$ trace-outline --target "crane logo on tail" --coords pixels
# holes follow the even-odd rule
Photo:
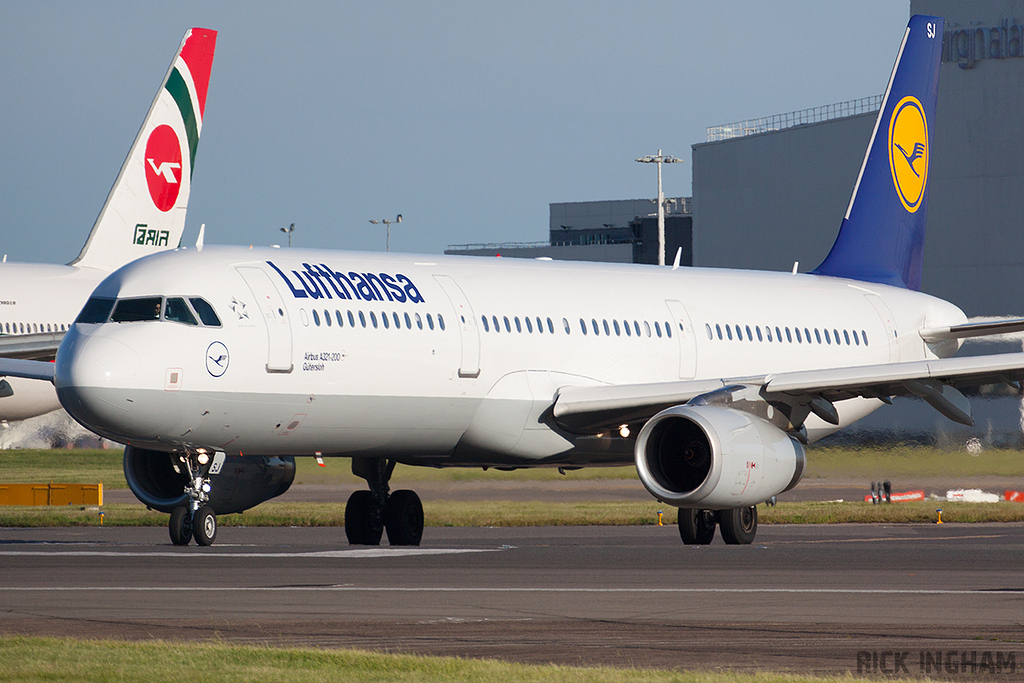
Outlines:
[[[175,204],[181,187],[182,163],[181,146],[177,135],[170,125],[160,125],[150,133],[146,146],[145,161],[145,173],[150,195],[156,207],[163,212],[169,211]]]
[[[907,96],[902,99],[894,109],[889,126],[889,165],[895,188],[901,202],[907,211],[912,213],[916,212],[921,205],[927,184],[929,161],[929,145],[927,120],[923,107],[918,99],[912,96]]]

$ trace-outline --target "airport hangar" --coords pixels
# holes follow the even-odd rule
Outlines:
[[[946,17],[936,120],[931,139],[929,206],[922,290],[958,304],[968,316],[1024,315],[1024,0],[911,0],[909,14],[931,14]],[[708,128],[708,141],[692,144],[692,198],[666,198],[666,259],[669,263],[682,247],[681,265],[790,271],[798,261],[801,273],[817,266],[829,251],[848,205],[881,101],[879,96]],[[656,263],[656,208],[652,199],[551,203],[548,241],[528,244],[453,245],[445,253],[621,262]],[[973,400],[977,427],[966,432],[913,401],[895,411],[876,411],[858,432],[891,433],[897,423],[914,433],[922,428],[959,443],[972,433],[992,442],[1019,444],[1024,423],[1024,406],[1019,399],[1006,397],[991,401]],[[1020,339],[1004,341],[1002,351],[1021,351]]]

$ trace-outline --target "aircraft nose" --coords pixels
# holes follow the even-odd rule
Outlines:
[[[114,438],[124,435],[124,426],[132,409],[134,389],[139,377],[140,358],[132,348],[120,341],[97,335],[84,335],[73,327],[66,336],[58,351],[55,369],[55,384],[60,403],[77,421],[100,434]]]

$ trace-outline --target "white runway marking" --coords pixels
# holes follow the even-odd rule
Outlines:
[[[116,551],[94,550],[42,551],[0,551],[0,557],[19,556],[58,557],[126,557],[219,558],[223,559],[242,558],[325,558],[356,559],[417,556],[496,552],[501,549],[446,549],[405,547],[389,548],[365,548],[350,550],[318,551],[312,552],[280,552],[276,553],[260,552],[220,552],[205,550],[157,551]]]
[[[369,592],[412,593],[540,593],[575,594],[795,594],[931,595],[970,595],[974,596],[991,595],[995,597],[1010,595],[1024,595],[1024,589],[971,589],[959,590],[937,589],[870,589],[738,588],[571,588],[549,587],[360,587],[348,585],[329,585],[325,586],[266,586],[262,587],[242,586],[169,586],[153,587],[131,586],[47,586],[25,587],[0,586],[0,592],[45,592],[52,591],[75,592],[251,592],[257,593],[294,592]]]

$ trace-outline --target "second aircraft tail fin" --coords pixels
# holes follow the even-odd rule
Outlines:
[[[192,28],[187,31],[82,251],[70,265],[108,270],[113,270],[139,257],[162,250],[179,246],[183,231],[195,157],[202,125],[217,33],[210,29]]]
[[[927,205],[931,142],[936,104],[944,20],[939,17],[915,15],[910,20],[904,36],[849,205],[836,240],[829,254],[813,273],[892,285],[916,290],[920,289]]]

